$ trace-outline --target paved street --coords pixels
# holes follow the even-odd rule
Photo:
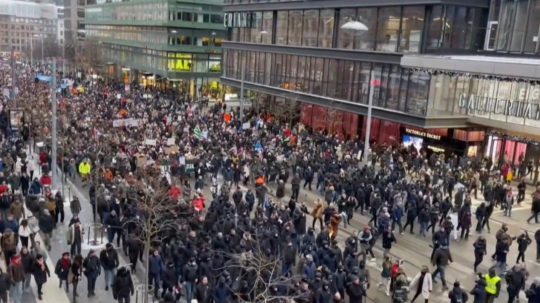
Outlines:
[[[88,245],[89,235],[92,239],[94,235],[89,229],[93,216],[88,197],[88,188],[81,185],[78,178],[74,180],[66,180],[62,189],[65,196],[65,219],[63,224],[58,224],[52,240],[52,249],[48,257],[48,265],[54,273],[54,265],[64,251],[69,251],[66,241],[67,224],[72,216],[69,209],[69,202],[75,195],[81,200],[83,208],[79,216],[86,232],[83,247],[82,255],[86,256],[91,248],[100,251],[104,246],[106,240],[98,234],[98,241],[101,245],[93,246]],[[530,194],[533,188],[529,186],[525,201],[514,207],[511,218],[505,217],[501,211],[496,210],[491,218],[491,233],[484,233],[487,239],[488,255],[479,268],[480,272],[486,272],[493,264],[489,257],[494,252],[495,242],[495,233],[502,223],[508,223],[510,234],[517,235],[523,230],[527,230],[532,237],[536,230],[540,228],[540,224],[528,224],[524,221],[530,216],[531,199]],[[397,241],[390,253],[393,259],[404,259],[404,267],[408,276],[412,278],[420,269],[424,265],[430,265],[428,259],[431,253],[431,237],[424,238],[417,235],[412,235],[407,232],[400,236],[396,231]],[[472,231],[469,240],[452,241],[450,246],[454,261],[447,270],[447,281],[450,285],[454,280],[459,280],[464,288],[470,290],[474,284],[475,276],[472,267],[474,258],[472,244],[476,237],[476,232]],[[58,287],[58,278],[53,274],[45,286],[44,295],[44,301],[60,303],[69,302],[101,302],[112,299],[111,291],[105,291],[104,275],[98,278],[96,289],[96,297],[88,298],[86,288],[86,277],[79,285],[78,291],[79,295],[76,299]],[[371,287],[368,292],[368,298],[370,302],[389,302],[390,300],[382,291],[378,290],[376,286],[380,279],[380,265],[382,258],[382,251],[380,241],[377,242],[375,253],[378,261],[368,262],[371,273]],[[338,240],[341,246],[348,235],[354,235],[368,223],[369,217],[356,213],[347,228],[340,226]],[[529,247],[526,256],[526,264],[531,277],[540,276],[540,265],[535,262],[535,243]],[[144,273],[143,265],[139,262],[137,273],[134,277],[134,282],[137,286],[138,290],[133,298],[133,302],[141,301],[143,295],[141,289]],[[313,201],[321,197],[319,193],[301,189],[300,201],[305,201],[310,209],[313,207]],[[432,302],[447,302],[447,293],[443,292],[440,283],[434,286]],[[26,293],[24,297],[25,302],[36,302],[36,284],[32,283],[32,291]],[[508,256],[509,266],[513,265],[517,255],[517,245],[514,243]],[[286,197],[281,201],[288,201],[290,193],[290,184],[286,185]],[[118,250],[122,264],[126,264],[127,260],[121,250]],[[208,180],[203,194],[210,198],[209,185]],[[473,209],[480,204],[483,200],[473,199]],[[503,301],[506,297],[506,291],[504,287],[499,300]],[[270,191],[271,196],[275,191],[275,184],[270,184]],[[29,221],[34,226],[38,226],[35,217]],[[310,226],[312,218],[308,217],[308,226]],[[418,231],[417,225],[414,231]],[[241,188],[246,191],[246,187]]]

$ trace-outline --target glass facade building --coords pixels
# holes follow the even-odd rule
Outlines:
[[[315,1],[273,0],[225,0],[224,16],[231,38],[223,43],[223,67],[222,82],[233,90],[244,87],[251,98],[258,98],[265,104],[301,103],[299,116],[301,121],[314,129],[330,132],[336,131],[336,123],[345,128],[340,135],[364,137],[363,131],[353,132],[364,128],[370,90],[373,90],[373,128],[379,132],[371,139],[388,142],[384,137],[402,138],[404,133],[425,137],[426,146],[467,155],[492,157],[495,163],[510,162],[517,166],[523,161],[534,161],[538,167],[540,155],[540,83],[540,0],[439,0],[435,1],[397,0],[319,0]],[[375,79],[380,86],[370,88]],[[538,170],[533,179],[538,179]]]
[[[167,0],[133,0],[109,3],[105,0],[85,7],[85,30],[87,38],[98,45],[99,55],[105,64],[107,73],[111,76],[118,77],[127,82],[136,81],[146,86],[157,86],[163,88],[173,88],[196,97],[209,94],[217,95],[220,89],[219,78],[221,71],[221,45],[227,37],[227,30],[223,25],[222,0],[212,0],[194,1],[190,0],[177,1]]]

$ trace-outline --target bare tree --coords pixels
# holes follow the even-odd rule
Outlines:
[[[259,241],[253,240],[251,243],[252,249],[241,253],[231,253],[227,254],[229,261],[225,263],[223,269],[229,272],[232,276],[236,278],[233,284],[229,286],[240,302],[275,303],[291,302],[301,297],[298,293],[296,288],[301,278],[296,272],[293,264],[292,268],[285,274],[283,274],[283,262],[280,254],[274,254],[261,246]]]
[[[149,261],[150,251],[158,246],[161,241],[168,235],[173,234],[178,230],[183,219],[189,217],[189,213],[183,205],[176,204],[169,198],[168,187],[160,176],[159,168],[153,167],[149,167],[145,169],[138,168],[138,173],[141,179],[133,181],[131,194],[136,196],[131,198],[135,200],[137,209],[140,215],[127,221],[126,225],[131,224],[135,225],[138,232],[138,236],[144,244],[144,265],[146,272],[149,267]],[[149,275],[145,273],[144,283],[145,291],[149,289]],[[144,295],[143,303],[148,303],[148,295]]]

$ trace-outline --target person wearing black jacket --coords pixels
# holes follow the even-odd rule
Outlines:
[[[143,246],[144,245],[137,235],[135,233],[131,233],[128,237],[127,244],[126,243],[127,252],[131,266],[131,271],[136,274],[136,267],[138,259],[142,260]]]
[[[207,277],[203,277],[200,283],[196,286],[195,291],[194,298],[196,298],[197,302],[204,303],[209,303],[213,302],[212,290],[208,284],[208,279]]]
[[[519,297],[519,292],[525,289],[526,276],[521,265],[518,264],[513,267],[506,275],[505,277],[507,285],[508,297],[508,303],[513,303],[515,299]]]
[[[468,296],[466,292],[460,287],[460,282],[456,281],[453,288],[448,294],[448,298],[450,299],[450,303],[466,303],[468,300]]]
[[[50,240],[52,236],[52,232],[54,228],[55,225],[52,217],[47,209],[43,209],[39,215],[38,220],[39,228],[41,232],[44,244],[48,251],[52,250],[51,249]]]
[[[134,294],[134,285],[131,276],[130,272],[124,267],[119,269],[112,286],[113,295],[114,299],[118,300],[118,303],[130,303],[130,296]]]
[[[87,277],[88,289],[88,297],[91,297],[95,295],[94,290],[95,292],[95,284],[97,277],[101,274],[100,262],[94,250],[90,250],[87,256],[83,262],[83,269],[84,267],[83,274]]]
[[[55,195],[55,199],[56,209],[54,221],[55,224],[59,222],[63,224],[65,216],[64,209],[64,200],[59,190]]]
[[[114,279],[114,272],[119,265],[119,260],[118,255],[111,243],[106,243],[106,249],[102,250],[100,254],[100,263],[103,268],[105,272],[105,276],[106,290],[109,290],[109,286],[112,286]]]
[[[330,289],[330,286],[328,281],[324,280],[321,289],[317,290],[315,299],[315,303],[331,303],[333,295]]]
[[[349,297],[349,302],[352,303],[362,303],[363,301],[363,297],[364,297],[366,293],[362,285],[358,276],[353,276],[351,277],[351,281],[347,286],[347,294]]]
[[[33,273],[35,281],[37,286],[38,294],[38,299],[42,301],[42,287],[46,282],[48,277],[50,277],[50,272],[48,267],[42,255],[38,254],[36,257],[36,261],[34,264],[33,269]]]
[[[525,261],[525,254],[526,250],[528,247],[532,242],[527,232],[525,232],[520,235],[517,239],[518,249],[518,256],[515,264],[519,264],[521,258],[521,262],[524,263]]]
[[[483,257],[487,254],[487,250],[486,247],[487,247],[485,238],[483,236],[479,236],[477,240],[473,243],[475,258],[474,267],[474,271],[477,272],[477,268],[479,264],[483,261]]]
[[[537,262],[540,262],[540,229],[538,229],[535,233],[536,248],[536,258]]]

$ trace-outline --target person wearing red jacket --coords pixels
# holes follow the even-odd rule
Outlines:
[[[205,200],[201,192],[198,197],[193,200],[193,204],[194,208],[197,212],[201,212],[204,211],[205,207]]]
[[[169,198],[175,201],[178,201],[179,198],[182,194],[182,192],[180,188],[175,185],[172,185],[168,192],[169,196]]]
[[[43,187],[47,186],[51,186],[52,184],[52,178],[47,174],[43,175],[40,179],[40,182]]]

